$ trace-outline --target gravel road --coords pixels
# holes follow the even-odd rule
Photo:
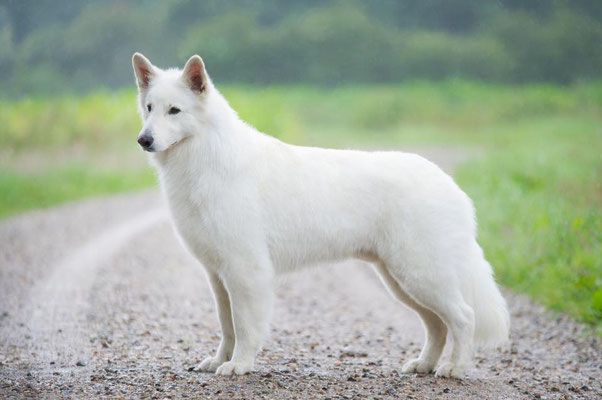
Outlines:
[[[565,316],[550,314],[521,296],[506,292],[513,319],[512,342],[508,348],[479,354],[469,377],[463,380],[437,379],[430,375],[403,375],[398,372],[403,361],[418,354],[424,336],[418,317],[390,297],[368,264],[351,261],[296,273],[279,282],[271,336],[257,360],[257,371],[242,377],[218,377],[211,374],[194,372],[190,370],[219,344],[219,330],[213,302],[202,268],[182,250],[171,228],[157,191],[136,194],[91,200],[19,216],[0,223],[0,398],[214,398],[219,399],[394,398],[529,399],[602,398],[602,342]],[[449,170],[461,158],[461,154],[439,151],[426,154]]]

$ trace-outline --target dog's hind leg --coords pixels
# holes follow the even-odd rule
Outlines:
[[[387,264],[387,270],[403,291],[417,303],[437,315],[445,324],[450,333],[453,340],[453,346],[450,361],[442,364],[437,368],[436,375],[444,377],[462,377],[472,361],[474,346],[475,317],[473,309],[466,303],[462,295],[460,284],[457,278],[449,268],[449,264],[445,264],[439,268],[433,268],[433,265],[416,265],[410,272],[401,267],[397,269],[394,265]]]
[[[402,372],[407,373],[415,372],[422,373],[432,372],[440,359],[446,340],[447,328],[445,324],[434,312],[419,304],[406,293],[395,279],[389,272],[384,264],[380,263],[375,263],[375,267],[385,285],[396,299],[405,304],[416,312],[422,320],[425,331],[426,340],[419,357],[411,360],[405,363],[402,368]]]
[[[215,356],[206,357],[195,369],[197,371],[215,372],[219,366],[231,359],[235,343],[235,337],[231,309],[230,301],[228,293],[218,275],[207,270],[208,279],[213,292],[222,333],[221,341]]]

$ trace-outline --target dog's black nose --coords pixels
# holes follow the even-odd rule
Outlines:
[[[137,141],[144,149],[149,149],[152,145],[154,140],[152,136],[145,134],[141,136],[140,136]]]

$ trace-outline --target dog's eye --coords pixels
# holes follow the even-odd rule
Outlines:
[[[175,107],[171,107],[168,111],[168,114],[172,115],[180,113],[181,110],[179,108]]]
[[[148,112],[151,112],[152,110],[152,105],[150,104],[148,104],[147,107]]]

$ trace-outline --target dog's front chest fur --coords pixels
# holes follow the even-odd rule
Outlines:
[[[253,187],[235,175],[231,168],[225,168],[204,163],[202,159],[196,158],[185,152],[181,153],[173,152],[159,162],[159,177],[177,230],[187,247],[203,264],[217,271],[231,257],[245,257],[245,237],[256,237],[260,234],[257,230],[253,231],[253,227],[259,227],[259,221],[253,221],[256,204]]]

